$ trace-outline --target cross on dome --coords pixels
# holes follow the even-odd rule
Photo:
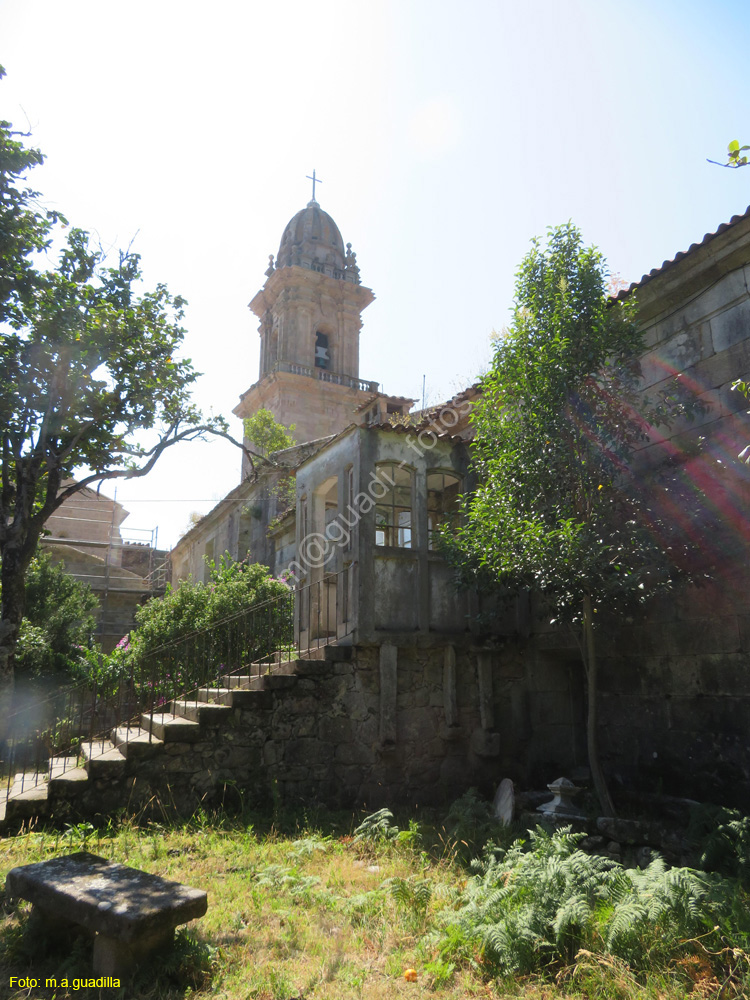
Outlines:
[[[315,193],[315,186],[317,182],[319,185],[322,181],[316,178],[316,172],[314,168],[312,176],[306,174],[306,179],[310,179],[312,182],[312,202],[316,202]]]

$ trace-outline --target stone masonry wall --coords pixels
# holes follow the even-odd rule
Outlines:
[[[554,663],[529,674],[516,650],[498,650],[490,654],[439,646],[357,647],[351,660],[299,661],[295,675],[265,677],[263,691],[240,692],[231,713],[213,720],[205,709],[196,742],[167,742],[148,757],[128,756],[124,776],[95,776],[70,792],[78,797],[70,812],[91,817],[126,807],[127,814],[145,813],[158,816],[162,807],[189,814],[204,805],[282,802],[290,804],[321,802],[331,806],[378,808],[385,805],[446,805],[475,785],[490,796],[505,775],[525,783],[529,775],[526,758],[531,748],[547,782],[579,761],[575,747],[577,726],[568,709],[574,701],[569,671]]]

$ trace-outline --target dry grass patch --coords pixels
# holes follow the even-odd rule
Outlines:
[[[444,830],[433,837],[437,849],[425,851],[415,825],[400,839],[389,834],[359,841],[351,835],[356,819],[339,816],[285,832],[244,821],[201,815],[185,826],[138,826],[128,823],[99,832],[85,824],[68,831],[67,836],[40,830],[0,841],[0,866],[4,875],[9,868],[82,848],[158,875],[205,889],[210,899],[207,915],[179,934],[176,950],[140,972],[121,995],[129,1000],[167,1000],[203,996],[226,1000],[384,1000],[430,996],[442,999],[515,997],[546,1000],[562,997],[667,1000],[705,997],[709,982],[705,967],[676,968],[673,975],[635,976],[623,962],[604,960],[601,955],[581,954],[572,966],[540,976],[490,980],[479,949],[470,950],[459,960],[446,960],[438,945],[445,916],[455,912],[467,884],[467,871],[458,861]],[[5,900],[0,923],[0,999],[52,1000],[53,991],[9,991],[8,976],[82,976],[90,973],[90,946],[82,941],[71,955],[53,951],[30,927],[28,907]],[[99,991],[56,991],[57,1000],[99,998]],[[416,970],[416,982],[403,978],[408,969]]]

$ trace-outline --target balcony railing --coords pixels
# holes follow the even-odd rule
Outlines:
[[[342,385],[365,392],[377,392],[380,383],[361,379],[355,377],[334,372],[318,367],[312,367],[292,362],[280,361],[273,366],[272,371],[277,372],[281,371],[312,378],[325,382]]]

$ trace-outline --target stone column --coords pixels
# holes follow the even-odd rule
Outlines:
[[[446,645],[444,653],[443,676],[443,695],[446,726],[453,727],[458,726],[458,718],[456,688],[456,658],[455,647],[451,645]]]
[[[477,661],[477,667],[479,698],[480,717],[482,729],[486,731],[494,728],[494,713],[492,679],[492,663],[490,651],[478,652]]]
[[[380,676],[380,740],[382,745],[394,745],[397,740],[397,669],[398,647],[389,643],[385,643],[380,646],[379,660]]]

